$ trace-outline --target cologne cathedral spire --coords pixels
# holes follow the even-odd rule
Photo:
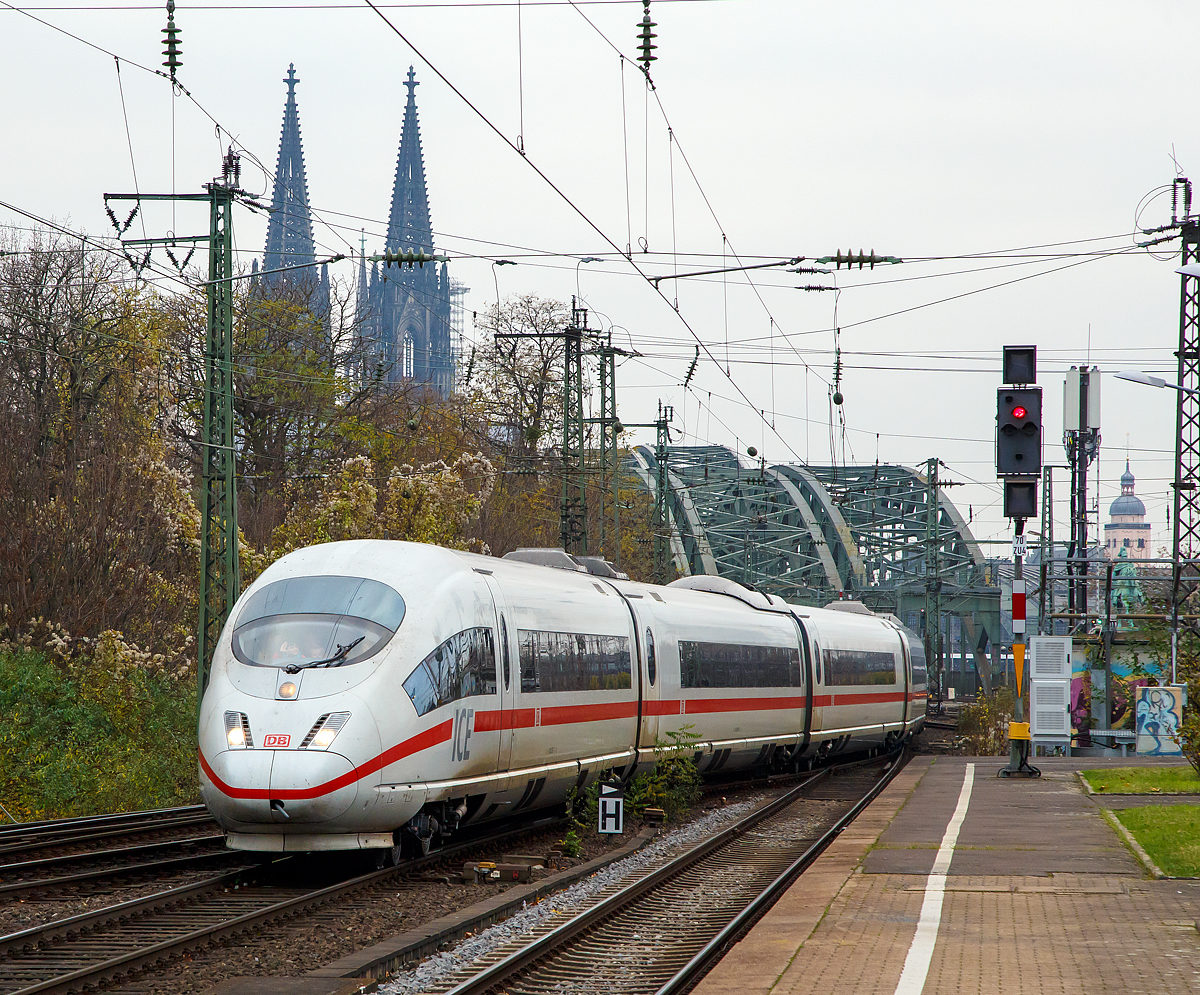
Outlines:
[[[374,353],[374,367],[390,382],[407,381],[425,385],[441,396],[448,396],[454,388],[455,358],[451,340],[451,280],[446,264],[438,265],[372,268],[369,280],[360,270],[360,281],[369,287],[361,335],[364,344]],[[405,84],[408,90],[394,180],[386,246],[387,251],[423,250],[430,255],[434,250],[425,172],[415,96],[415,70],[410,66]]]
[[[415,96],[416,82],[414,68],[410,66],[405,84],[408,92],[396,169],[386,248],[391,251],[422,248],[427,252],[432,252],[432,236],[425,174]]]
[[[290,64],[286,81],[288,88],[276,172],[273,197],[262,268],[267,271],[295,265],[315,262],[315,249],[298,112],[295,94],[296,79],[294,64]],[[304,276],[317,280],[316,272],[297,271],[292,274],[269,274],[263,279],[269,284],[291,277],[294,281]]]

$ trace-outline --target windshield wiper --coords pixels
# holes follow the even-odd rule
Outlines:
[[[338,644],[337,652],[328,658],[304,664],[292,664],[283,668],[286,674],[295,674],[302,670],[322,666],[327,666],[344,661],[350,650],[363,641],[366,636],[361,636],[344,645]]]

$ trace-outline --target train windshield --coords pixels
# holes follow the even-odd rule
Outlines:
[[[385,645],[403,621],[406,606],[400,595],[387,585],[369,579],[339,576],[307,576],[278,581],[258,590],[242,607],[232,639],[234,657],[247,665],[283,668],[290,671],[350,665],[369,658]]]

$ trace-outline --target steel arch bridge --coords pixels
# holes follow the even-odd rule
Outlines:
[[[876,611],[890,611],[911,627],[923,632],[927,604],[941,616],[957,615],[971,644],[985,686],[983,655],[989,641],[998,645],[1002,637],[998,580],[960,513],[940,488],[934,488],[923,472],[896,465],[834,466],[746,463],[732,449],[716,446],[666,448],[667,529],[672,563],[677,574],[718,574],[797,603],[820,605],[839,599],[859,600]],[[654,447],[640,446],[632,451],[626,464],[652,494],[656,494],[660,471]]]

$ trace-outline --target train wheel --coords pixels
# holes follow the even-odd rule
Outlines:
[[[397,845],[377,851],[375,859],[375,863],[376,869],[382,869],[386,867],[395,867],[401,862],[402,858],[401,846]]]

